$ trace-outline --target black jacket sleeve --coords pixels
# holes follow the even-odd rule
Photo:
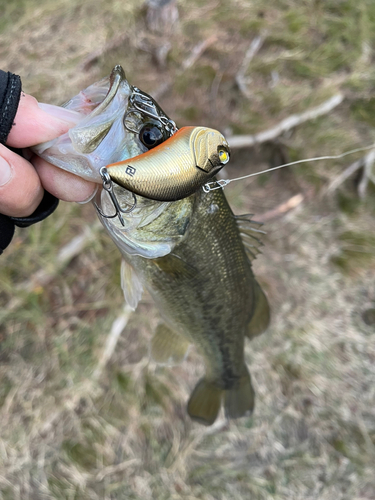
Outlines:
[[[20,99],[22,89],[20,76],[0,70],[0,143],[5,144],[14,122]],[[52,213],[56,208],[58,204],[58,199],[46,191],[45,192],[42,202],[31,216],[18,218],[0,214],[0,254],[2,254],[4,249],[8,246],[12,239],[15,230],[15,226],[22,227],[26,227],[42,220]],[[21,151],[16,150],[19,155]]]
[[[0,143],[4,145],[12,127],[17,110],[21,94],[21,80],[19,76],[11,73],[0,70]]]

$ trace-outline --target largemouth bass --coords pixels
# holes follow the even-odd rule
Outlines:
[[[122,253],[121,281],[126,301],[135,309],[145,287],[153,298],[163,318],[151,342],[151,356],[159,363],[170,364],[182,362],[190,344],[194,344],[203,357],[206,372],[191,394],[187,407],[188,413],[193,420],[209,426],[216,420],[222,403],[227,417],[236,418],[250,414],[254,407],[254,393],[244,357],[244,341],[263,332],[268,326],[270,316],[268,302],[252,272],[251,262],[258,252],[260,229],[248,216],[234,216],[221,189],[205,193],[201,188],[186,198],[171,202],[151,200],[133,193],[114,183],[113,192],[122,210],[122,221],[113,216],[113,203],[106,190],[99,190],[94,201],[99,208],[99,218],[110,236]],[[82,118],[68,133],[49,143],[37,147],[37,153],[54,164],[87,179],[101,182],[100,168],[144,153],[147,149],[142,139],[142,129],[155,127],[162,132],[164,141],[174,132],[174,124],[150,97],[128,83],[120,67],[116,67],[110,77],[87,88],[63,106],[79,113]]]

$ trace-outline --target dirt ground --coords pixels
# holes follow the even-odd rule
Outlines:
[[[367,154],[362,152],[341,159],[311,162],[230,184],[225,190],[235,213],[255,213],[254,218],[265,222],[264,252],[254,263],[255,273],[268,295],[272,310],[272,323],[267,332],[246,346],[246,356],[257,395],[254,416],[227,423],[223,415],[210,429],[191,422],[186,413],[186,400],[203,370],[199,356],[193,349],[184,364],[172,368],[156,366],[148,357],[148,344],[160,316],[146,294],[134,314],[124,308],[119,276],[120,254],[101,229],[92,206],[61,203],[57,211],[42,223],[17,232],[11,247],[0,257],[0,500],[225,499],[284,500],[375,500],[375,188],[370,179],[362,197],[358,195],[365,170],[359,169],[333,190],[326,190],[350,164]],[[374,142],[375,78],[375,3],[371,0],[248,0],[176,2],[161,12],[134,1],[0,0],[0,67],[22,75],[23,89],[43,102],[59,104],[107,74],[115,64],[122,64],[130,82],[158,98],[160,105],[180,126],[193,124],[217,127],[228,136],[254,134],[274,127],[289,116],[317,107],[333,96],[343,95],[343,103],[316,119],[311,119],[255,147],[234,148],[233,159],[223,175],[229,179],[298,159],[339,154]],[[299,194],[297,207],[283,211],[281,206]],[[260,44],[251,61],[248,50],[259,36]],[[117,339],[116,349],[108,351],[108,337]]]

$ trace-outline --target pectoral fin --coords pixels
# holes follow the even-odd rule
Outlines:
[[[142,284],[139,279],[132,267],[122,258],[121,267],[121,285],[124,295],[125,300],[130,307],[135,310],[141,297],[143,292],[143,288]]]
[[[223,391],[223,390],[213,383],[208,381],[204,378],[199,381],[190,397],[187,407],[188,414],[193,420],[207,426],[212,425],[216,419],[220,409]]]
[[[242,376],[234,387],[224,392],[224,407],[227,418],[233,418],[233,419],[245,416],[251,414],[254,408],[254,391],[251,382],[251,378],[246,366],[244,366],[244,371]]]
[[[151,356],[153,360],[160,364],[174,365],[180,363],[185,359],[189,345],[190,345],[181,335],[177,334],[171,330],[165,325],[161,323],[157,328],[155,333],[151,341]]]
[[[176,279],[192,280],[196,275],[197,273],[194,267],[187,263],[175,254],[171,253],[164,257],[159,258],[154,260],[154,262],[161,271],[172,277]]]

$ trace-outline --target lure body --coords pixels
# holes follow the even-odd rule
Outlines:
[[[217,173],[229,160],[229,147],[227,141],[221,133],[213,129],[202,127],[184,127],[179,130],[170,138],[158,146],[138,156],[107,166],[108,173],[114,182],[135,194],[158,201],[175,201],[191,195]]]

